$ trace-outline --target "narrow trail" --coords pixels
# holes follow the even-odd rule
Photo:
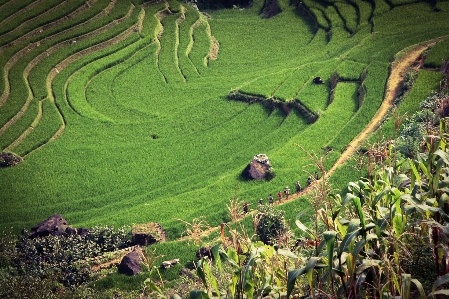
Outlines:
[[[337,168],[344,164],[367,139],[368,137],[378,129],[382,120],[388,113],[400,91],[402,81],[407,71],[420,57],[423,52],[438,41],[446,37],[442,37],[416,45],[412,48],[403,56],[399,60],[392,63],[392,69],[387,81],[384,99],[380,107],[374,116],[368,124],[348,145],[345,150],[330,170],[325,173],[328,178]],[[284,198],[281,203],[274,203],[277,205],[291,201],[309,193],[313,188],[304,188],[301,192],[289,195],[288,199]],[[202,233],[203,238],[221,227],[211,227]],[[177,239],[181,241],[189,239],[188,235]]]

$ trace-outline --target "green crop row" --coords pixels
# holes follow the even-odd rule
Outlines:
[[[65,7],[64,3],[60,0],[51,0],[49,1],[45,1],[40,5],[33,7],[33,9],[28,9],[23,13],[20,14],[9,21],[4,26],[0,27],[0,36],[11,31],[25,23],[29,21],[36,21],[32,19],[47,14],[52,14],[56,11],[62,8],[66,10],[70,13],[72,6]],[[81,4],[75,2],[75,8]],[[34,23],[33,26],[37,26]]]
[[[156,14],[161,11],[165,9],[165,3],[161,2],[161,3],[148,6],[145,10],[145,17],[143,23],[143,28],[141,33],[142,37],[146,38],[150,38],[152,39],[156,38],[156,30],[158,23],[159,25],[159,21],[156,17]]]
[[[187,10],[184,14],[184,18],[179,24],[179,35],[178,56],[178,60],[180,68],[184,76],[188,80],[196,77],[199,75],[198,71],[191,61],[188,56],[190,52],[194,45],[192,33],[193,33],[193,27],[195,23],[199,18],[198,12],[197,12],[191,8],[187,8]]]
[[[23,71],[26,66],[27,62],[26,60],[21,60],[12,67],[9,73],[12,82],[11,87],[10,95],[8,100],[0,108],[0,126],[4,126],[12,117],[18,113],[25,104],[28,96],[28,89],[25,78],[23,76]],[[27,55],[29,59],[31,59],[31,55]]]
[[[46,84],[45,83],[45,78],[47,77],[40,75],[43,73],[47,73],[56,63],[50,61],[50,65],[48,64],[42,64],[38,65],[46,67],[46,71],[42,72],[42,68],[37,68],[38,73],[35,72],[35,74],[40,74],[34,77],[31,74],[31,82],[38,80],[42,80],[40,84],[35,84],[35,86],[39,86],[41,91],[40,97],[43,98],[46,96],[47,92],[45,88]],[[10,98],[7,103],[2,109],[10,112],[8,115],[15,109],[16,111],[24,104],[23,100],[26,99],[23,93],[21,97],[18,97],[17,92],[13,92],[17,89],[13,89],[10,94]],[[16,67],[21,65],[19,64],[15,65],[10,73],[11,77],[14,78],[14,74],[13,70],[16,70]],[[58,53],[60,57],[64,58],[64,51],[59,51]],[[21,98],[23,101],[16,101],[15,98]],[[26,60],[21,60],[23,65]],[[35,87],[34,92],[38,92]],[[37,93],[38,98],[40,93]],[[32,53],[28,54],[32,56]],[[23,90],[27,90],[24,87]],[[15,106],[17,108],[11,108]],[[53,56],[51,58],[55,59]],[[16,84],[13,86],[16,87]]]
[[[352,34],[357,31],[357,29],[360,23],[359,16],[356,9],[353,5],[340,2],[337,2],[334,4],[339,14],[340,15],[344,22],[345,29],[349,31]]]
[[[370,24],[373,16],[374,10],[372,3],[369,2],[364,0],[353,0],[351,1],[357,5],[359,14],[359,22],[361,26]]]
[[[28,41],[21,42],[5,50],[0,57],[0,66],[3,70],[7,62],[11,57],[25,47],[30,43],[38,42],[42,40],[48,42],[47,39],[53,35],[58,34],[57,38],[51,38],[53,45],[58,41],[71,38],[82,34],[82,32],[88,32],[88,28],[84,31],[85,26],[85,22],[92,22],[92,18],[100,13],[104,7],[108,2],[108,0],[99,0],[88,10],[76,17],[60,24],[60,25],[50,28],[52,29],[45,30],[41,33],[31,37]],[[4,76],[0,76],[0,89],[3,93],[5,86]],[[43,52],[46,48],[41,44],[38,48]],[[80,24],[84,25],[82,30],[79,28]],[[74,35],[69,35],[71,31]],[[57,33],[61,31],[62,35]]]
[[[113,28],[106,30],[99,29],[100,33],[95,33],[96,27],[95,25],[91,26],[84,26],[84,30],[93,30],[85,32],[85,37],[78,36],[76,44],[66,45],[64,46],[63,41],[55,46],[61,48],[61,49],[40,61],[38,65],[31,70],[29,78],[35,97],[39,99],[47,96],[47,93],[45,81],[46,77],[41,74],[46,74],[60,62],[69,56],[100,43],[117,36],[120,32],[132,26],[136,20],[138,11],[133,9],[133,13],[130,18]],[[60,40],[68,36],[61,36]],[[80,33],[74,32],[72,34],[78,34]],[[50,43],[55,44],[55,40]],[[91,38],[90,35],[94,35]]]
[[[0,149],[4,149],[20,136],[31,124],[36,117],[38,113],[39,105],[39,101],[31,101],[30,105],[24,115],[1,135],[0,142]]]
[[[449,61],[449,39],[445,39],[445,40],[439,42],[434,46],[433,46],[431,50],[428,54],[425,59],[424,67],[436,68],[440,68],[443,64]]]
[[[203,72],[206,67],[206,58],[209,52],[210,42],[211,42],[210,38],[207,33],[207,25],[205,20],[200,19],[193,27],[193,32],[192,36],[193,42],[193,46],[191,50],[188,55],[188,56],[200,74]]]
[[[164,75],[167,82],[175,84],[184,82],[185,78],[183,76],[179,67],[178,56],[179,33],[178,32],[178,18],[181,16],[178,14],[169,14],[162,19],[161,22],[163,26],[163,33],[160,39],[161,45],[161,50],[159,54],[159,66],[160,70]]]
[[[4,21],[22,9],[26,7],[31,3],[34,2],[31,0],[27,0],[23,1],[10,1],[6,2],[0,11],[0,25],[4,25]]]
[[[23,156],[31,152],[31,151],[48,142],[58,130],[63,123],[59,112],[55,106],[50,100],[47,99],[43,101],[42,113],[42,117],[38,124],[26,138],[16,147],[12,149],[13,151],[22,156]]]
[[[10,79],[14,84],[10,94],[9,99],[6,104],[1,107],[3,112],[1,120],[2,125],[21,109],[25,103],[27,97],[26,93],[28,89],[25,83],[24,79],[20,80],[14,78],[23,78],[22,70],[25,69],[25,64],[40,50],[44,51],[45,47],[44,45],[42,49],[37,48],[21,58],[21,60],[12,67],[10,73]],[[76,44],[69,48],[66,48],[66,51],[59,51],[54,55],[65,58],[78,51],[74,49],[82,49],[83,46],[86,47],[92,46],[96,42],[87,40]],[[47,92],[45,88],[45,77],[39,76],[35,77],[31,76],[31,79],[42,80],[40,84],[34,86],[40,86],[41,94],[37,93],[38,97],[45,97]],[[102,37],[105,39],[109,38],[119,33],[118,31],[110,30],[109,31],[96,37],[100,42]],[[18,82],[23,82],[23,86],[21,89]],[[123,22],[121,26],[126,26],[127,22]],[[35,92],[38,92],[35,87],[34,88]],[[88,26],[84,27],[87,29]]]

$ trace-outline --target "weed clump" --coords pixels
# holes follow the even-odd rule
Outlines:
[[[3,151],[0,155],[0,167],[11,167],[21,163],[23,160],[23,158],[19,156],[12,153],[4,152]]]

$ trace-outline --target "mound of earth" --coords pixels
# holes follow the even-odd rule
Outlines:
[[[0,167],[11,167],[21,163],[23,160],[23,158],[12,153],[5,152],[1,152],[0,155]]]
[[[143,246],[147,246],[159,242],[165,242],[166,238],[166,233],[160,224],[156,222],[141,224],[132,226],[132,244],[137,245]]]

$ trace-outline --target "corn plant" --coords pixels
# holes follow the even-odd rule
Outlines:
[[[200,259],[196,265],[196,270],[197,274],[204,286],[204,290],[192,290],[190,294],[190,299],[205,298],[260,298],[285,296],[286,292],[287,270],[301,263],[302,259],[287,249],[276,248],[270,245],[263,244],[261,241],[253,242],[244,232],[240,233],[233,231],[233,238],[237,240],[228,246],[225,244],[218,244],[212,247],[213,261],[206,258]]]
[[[449,281],[448,252],[448,239],[445,233],[449,219],[448,184],[449,159],[447,149],[447,119],[440,122],[440,136],[431,135],[426,137],[427,151],[418,155],[413,159],[404,159],[393,161],[396,155],[389,155],[384,163],[380,165],[370,178],[364,178],[348,184],[348,192],[345,196],[329,195],[337,208],[331,213],[323,209],[321,219],[329,229],[322,233],[321,243],[317,246],[316,254],[308,259],[304,267],[290,271],[288,275],[288,297],[292,293],[297,278],[304,275],[310,287],[310,295],[315,298],[319,294],[326,294],[332,298],[343,296],[347,298],[369,297],[380,298],[411,298],[412,290],[421,298],[426,298],[426,293],[421,282],[411,275],[419,273],[423,269],[411,269],[413,273],[404,273],[404,265],[412,256],[409,243],[428,237],[430,241],[427,245],[429,255],[433,254],[435,273],[426,279],[437,279],[430,290],[432,296],[447,295],[449,291],[441,287]],[[310,235],[310,230],[298,220],[297,226]],[[425,231],[431,232],[426,236]]]

